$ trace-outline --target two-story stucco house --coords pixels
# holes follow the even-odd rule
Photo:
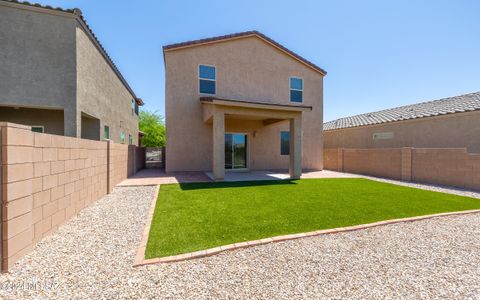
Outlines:
[[[323,77],[327,74],[324,70],[289,50],[257,31],[252,31],[165,46],[163,47],[166,70],[166,124],[167,132],[166,171],[212,171],[214,180],[223,180],[226,172],[244,170],[277,170],[288,169],[292,178],[299,178],[303,169],[321,170],[323,166]]]
[[[121,143],[138,144],[138,106],[143,104],[130,87],[87,24],[79,9],[68,10],[41,6],[22,2],[0,0],[0,120],[32,126],[33,130],[47,133],[99,140],[108,139]]]

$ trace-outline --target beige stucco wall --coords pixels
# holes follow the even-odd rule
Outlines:
[[[87,34],[77,25],[76,31],[77,73],[77,90],[78,110],[100,120],[99,136],[103,139],[104,133],[104,125],[110,126],[110,139],[116,142],[120,143],[120,135],[121,131],[125,132],[125,143],[128,144],[128,134],[132,135],[134,144],[138,145],[138,116],[132,112],[131,102],[134,98],[120,80],[102,56],[99,51],[90,40]]]
[[[82,115],[81,118],[81,139],[99,140],[101,139],[100,132],[100,120],[96,118],[93,118],[88,116]]]
[[[31,250],[38,241],[57,230],[60,225],[80,212],[83,208],[96,201],[113,190],[114,186],[136,172],[144,164],[144,150],[132,145],[124,145],[108,141],[97,141],[47,134],[35,133],[27,126],[0,122],[0,200],[2,215],[1,247],[3,248],[1,259],[2,271],[6,271],[16,261]]]
[[[387,148],[408,147],[431,148],[467,148],[467,152],[480,153],[480,111],[473,112],[459,113],[448,115],[390,123],[346,129],[325,131],[324,136],[325,140],[324,145],[325,149],[332,148]],[[373,140],[373,134],[382,132],[393,132],[393,139]]]
[[[76,122],[69,122],[76,117],[76,108],[75,101],[76,97],[75,44],[75,20],[63,13],[46,13],[16,8],[14,4],[0,2],[0,105],[36,107],[61,109],[65,110],[65,135],[75,136],[77,131]]]
[[[12,107],[44,108],[64,110],[64,135],[81,137],[81,118],[82,112],[101,120],[100,132],[96,135],[88,134],[88,136],[99,136],[103,138],[103,127],[106,123],[110,128],[110,135],[112,140],[120,143],[120,132],[125,131],[125,143],[128,143],[128,134],[132,135],[135,145],[138,141],[138,117],[132,113],[131,102],[134,97],[122,82],[73,14],[59,11],[33,7],[25,5],[0,1],[0,110],[7,106]],[[0,121],[12,121],[24,124],[30,124],[30,119],[13,120],[0,118]],[[59,129],[52,133],[59,134]]]
[[[303,168],[314,169],[323,169],[322,129],[323,123],[323,76],[317,72],[254,36],[230,41],[164,52],[166,68],[166,121],[167,133],[166,166],[167,171],[208,171],[212,169],[212,125],[203,122],[202,105],[198,99],[202,96],[198,89],[198,64],[216,65],[216,97],[243,100],[282,104],[312,106],[312,112],[303,112]],[[248,153],[249,169],[288,169],[288,156],[280,156],[280,131],[289,131],[288,121],[265,126],[259,120],[231,120],[227,118],[224,131],[247,133],[249,146]],[[303,103],[294,103],[289,101],[289,76],[302,77],[304,86],[303,93]],[[254,138],[253,131],[258,132]]]
[[[37,109],[25,108],[21,107],[15,110],[13,107],[4,107],[0,106],[0,121],[8,122],[25,125],[32,126],[36,126],[40,125],[44,126],[44,132],[49,134],[64,135],[64,117],[63,110],[55,110]]]

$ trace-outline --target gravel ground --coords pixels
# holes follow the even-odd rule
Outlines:
[[[154,191],[154,187],[126,187],[116,189],[113,193],[84,210],[79,216],[66,223],[58,232],[45,239],[28,255],[13,268],[10,274],[0,275],[0,298],[16,299],[33,298],[48,298],[67,299],[71,298],[96,299],[130,298],[137,299],[163,298],[172,299],[303,299],[342,298],[364,299],[395,298],[465,298],[480,299],[480,214],[449,217],[379,227],[353,232],[308,238],[233,251],[206,258],[176,263],[131,268],[144,226],[144,220]],[[20,284],[38,282],[36,290],[23,289],[5,290],[5,283]]]
[[[377,181],[395,184],[410,187],[422,189],[427,190],[447,193],[475,198],[480,198],[480,192],[473,191],[464,189],[447,186],[428,184],[415,183],[411,182],[407,182],[391,179],[375,177],[364,175],[354,175],[357,177],[361,177]]]

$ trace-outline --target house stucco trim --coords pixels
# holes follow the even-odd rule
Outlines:
[[[309,106],[293,105],[272,103],[260,102],[256,101],[240,100],[220,98],[210,97],[201,97],[200,100],[203,103],[210,103],[214,105],[230,106],[235,107],[257,108],[260,109],[277,110],[300,111],[311,111],[313,107]]]

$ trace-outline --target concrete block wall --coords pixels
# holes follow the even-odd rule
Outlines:
[[[324,168],[329,170],[342,171],[339,167],[339,153],[343,151],[344,150],[340,149],[336,148],[337,149],[324,149]]]
[[[343,149],[343,171],[351,173],[365,174],[382,177],[401,179],[401,149]]]
[[[36,243],[44,237],[57,230],[59,225],[77,214],[85,207],[106,195],[118,183],[127,178],[128,168],[128,146],[109,142],[96,141],[32,132],[30,127],[8,123],[0,123],[1,159],[1,193],[2,215],[1,219],[2,233],[2,270],[6,271],[16,261],[31,250]]]
[[[116,144],[112,142],[109,142],[109,173],[108,177],[109,181],[109,192],[111,192],[116,185],[128,177],[128,146],[121,144]]]
[[[401,180],[406,181],[411,181],[412,179],[412,148],[402,148],[401,151]]]
[[[412,180],[418,182],[423,182],[444,185],[449,185],[462,188],[480,190],[480,153],[468,153],[466,149],[447,149],[425,148],[412,149]]]
[[[145,148],[134,146],[136,145],[129,145],[128,148],[128,174],[126,175],[130,176],[134,174],[138,171],[144,168],[145,168]]]
[[[480,153],[468,153],[466,148],[398,148],[372,149],[349,149],[335,148],[333,149],[325,149],[324,153],[325,169],[397,179],[405,181],[444,185],[476,190],[480,190]]]

